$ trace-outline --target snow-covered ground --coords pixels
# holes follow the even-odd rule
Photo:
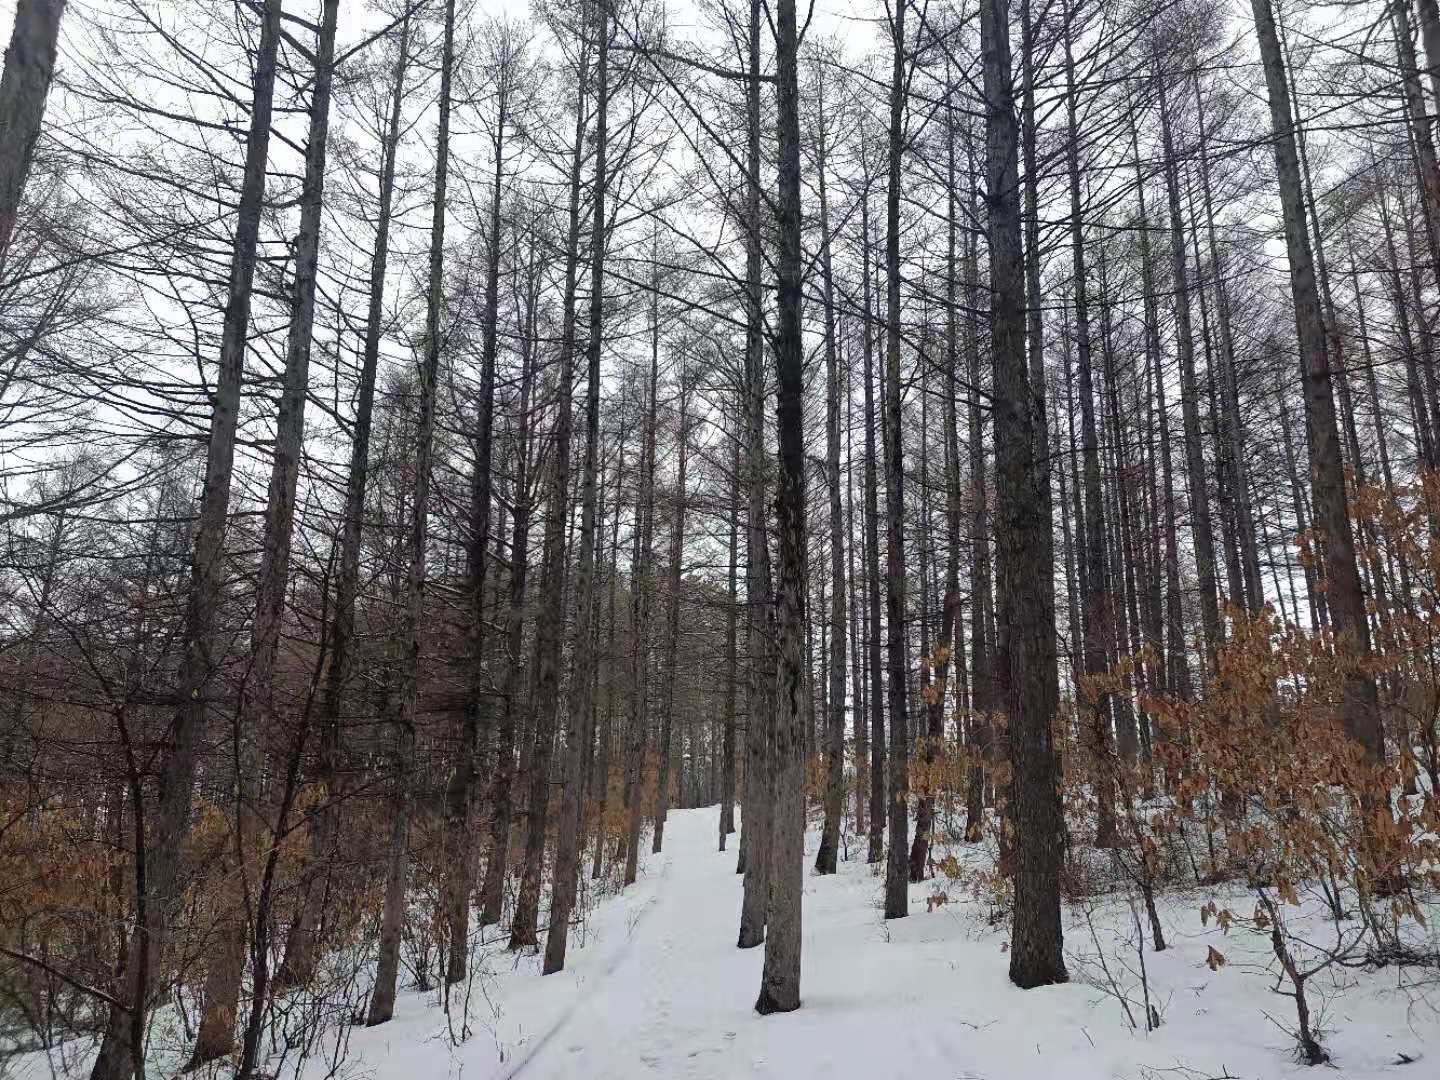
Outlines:
[[[909,918],[886,923],[880,912],[881,885],[852,839],[839,875],[819,878],[810,869],[817,836],[808,836],[804,903],[803,1006],[795,1013],[760,1018],[753,1010],[764,950],[735,948],[742,880],[734,873],[737,835],[726,853],[716,851],[717,810],[671,812],[664,855],[646,856],[638,884],[597,904],[572,940],[567,971],[542,978],[537,956],[512,956],[493,927],[475,953],[476,978],[444,1008],[436,991],[402,993],[394,1020],[375,1029],[335,1024],[301,1074],[305,1080],[337,1077],[376,1080],[714,1080],[749,1077],[783,1080],[1183,1080],[1268,1080],[1309,1074],[1293,1056],[1294,1003],[1276,992],[1268,941],[1262,934],[1201,924],[1199,909],[1211,899],[1243,916],[1254,907],[1244,891],[1187,890],[1165,895],[1160,910],[1171,948],[1143,957],[1161,1027],[1146,1033],[1132,910],[1123,896],[1065,910],[1070,984],[1021,992],[1007,981],[1007,926],[989,924],[989,904],[969,897],[970,866],[984,855],[961,847],[960,878],[912,886]],[[1377,971],[1335,968],[1310,980],[1309,995],[1334,1065],[1323,1076],[1430,1080],[1440,1074],[1440,969],[1390,967]],[[88,1071],[87,1049],[73,1042],[64,1051],[0,1063],[0,1077],[83,1077]],[[1317,905],[1308,905],[1287,915],[1293,933],[1322,942],[1334,932]],[[177,1062],[158,1052],[149,1075],[171,1076]],[[1137,1030],[1109,985],[1129,996]],[[1212,946],[1227,958],[1215,971],[1206,963]],[[927,898],[948,891],[950,901],[928,910]]]
[[[473,1034],[457,1046],[434,994],[405,994],[393,1022],[376,1029],[351,1029],[343,1074],[387,1080],[437,1078],[549,1080],[766,1077],[787,1080],[879,1080],[887,1077],[1022,1080],[1053,1075],[1071,1080],[1298,1076],[1309,1071],[1292,1059],[1292,1040],[1275,1023],[1293,1025],[1293,1004],[1271,991],[1266,940],[1255,935],[1203,927],[1198,912],[1209,893],[1180,893],[1161,907],[1172,948],[1145,956],[1152,994],[1164,1022],[1155,1032],[1130,1028],[1118,999],[1079,978],[1096,973],[1097,940],[1117,980],[1139,997],[1136,958],[1124,945],[1132,916],[1123,901],[1103,904],[1089,915],[1067,908],[1066,944],[1075,981],[1068,985],[1022,992],[1008,983],[1005,929],[987,926],[985,904],[960,897],[927,912],[926,897],[946,883],[913,886],[910,917],[886,924],[879,909],[880,880],[854,858],[833,878],[806,873],[802,1009],[762,1018],[753,1011],[764,951],[734,948],[741,890],[733,852],[715,851],[715,809],[672,812],[663,855],[648,857],[639,884],[597,906],[565,972],[541,978],[537,958],[514,960],[499,941],[480,958],[485,973],[473,987],[469,1007]],[[1323,1005],[1327,1044],[1340,1077],[1440,1076],[1440,972],[1390,969],[1372,973],[1347,970],[1314,979],[1312,1008]],[[1205,963],[1212,944],[1230,961],[1213,972]],[[317,1080],[328,1071],[317,1062],[307,1074]]]

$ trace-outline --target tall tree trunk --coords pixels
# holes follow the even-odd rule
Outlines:
[[[639,520],[638,562],[632,574],[632,623],[633,629],[632,674],[633,706],[627,737],[625,803],[629,820],[624,844],[625,852],[624,885],[637,881],[640,837],[644,815],[641,795],[645,777],[646,751],[650,727],[651,622],[654,585],[652,580],[660,352],[659,277],[658,245],[651,248],[650,360],[637,509]]]
[[[836,873],[844,799],[846,659],[846,560],[845,521],[842,511],[840,473],[840,412],[842,388],[839,365],[826,168],[827,156],[823,82],[818,97],[818,141],[816,167],[819,177],[822,281],[824,299],[827,425],[826,473],[828,489],[831,572],[828,661],[828,700],[826,712],[826,775],[823,829],[814,867],[820,874]]]
[[[979,313],[978,238],[972,230],[967,242],[966,271],[966,370],[970,387],[968,417],[971,501],[971,654],[972,708],[967,785],[966,840],[973,843],[981,839],[984,824],[987,759],[993,755],[995,735],[991,711],[997,708],[988,614],[992,604],[991,532],[981,389],[982,382]],[[973,158],[968,163],[968,220],[978,221],[977,188]]]
[[[317,809],[311,822],[303,885],[304,893],[289,928],[284,958],[275,978],[276,989],[307,984],[313,976],[321,943],[314,930],[319,907],[314,894],[318,876],[326,870],[338,836],[338,786],[340,782],[341,716],[343,698],[353,673],[356,632],[356,605],[360,587],[360,556],[368,475],[376,374],[384,322],[384,295],[405,77],[409,61],[410,20],[408,12],[402,20],[388,119],[382,143],[378,209],[371,263],[365,334],[341,531],[341,545],[333,611],[327,635],[330,653],[318,707],[319,740],[315,778],[330,798]]]
[[[55,67],[58,37],[66,0],[18,0],[10,42],[5,52],[3,70],[0,74],[0,132],[6,133],[0,141],[0,279],[3,273],[35,147],[42,125],[44,110]]]
[[[471,897],[475,875],[475,832],[472,823],[476,795],[483,713],[489,712],[489,679],[485,666],[485,601],[491,526],[493,429],[505,147],[509,115],[513,57],[505,24],[500,24],[495,92],[496,124],[490,140],[494,160],[486,246],[485,280],[481,326],[481,366],[470,496],[470,514],[466,572],[469,601],[467,698],[458,725],[454,766],[446,792],[443,883],[441,900],[450,944],[445,980],[448,986],[464,981],[467,972]]]
[[[735,831],[734,816],[736,789],[736,725],[738,658],[738,545],[741,480],[740,431],[732,433],[731,482],[729,514],[728,601],[726,613],[726,676],[724,702],[723,739],[720,792],[719,850],[726,851],[727,836]]]
[[[1344,687],[1343,721],[1347,734],[1362,744],[1369,762],[1382,761],[1385,752],[1374,679],[1360,668],[1370,653],[1369,633],[1347,505],[1331,375],[1326,356],[1324,330],[1306,222],[1287,82],[1270,0],[1251,0],[1267,87],[1291,281],[1300,341],[1310,463],[1317,527],[1323,543],[1327,601],[1338,645],[1348,654]]]
[[[1224,412],[1223,434],[1227,442],[1235,489],[1236,509],[1236,526],[1244,576],[1243,602],[1248,613],[1257,616],[1264,607],[1252,506],[1248,496],[1250,485],[1239,406],[1236,356],[1226,264],[1215,226],[1214,205],[1209,159],[1209,134],[1205,124],[1204,102],[1197,68],[1192,81],[1195,93],[1201,182],[1212,277],[1215,283],[1216,304],[1221,347],[1220,386]]]
[[[303,444],[305,411],[314,317],[338,0],[326,0],[318,33],[295,258],[291,313],[264,522],[251,641],[252,664],[237,715],[236,745],[241,747],[241,776],[237,777],[238,842],[265,826],[259,781],[262,773],[265,741],[276,731],[275,678],[293,538],[296,494]],[[234,1027],[245,965],[226,961],[216,966],[224,978],[209,983],[190,1068],[223,1057],[234,1048]],[[270,986],[270,927],[259,922],[252,928],[250,951],[253,1037],[247,1035],[242,1071],[253,1070],[261,1016],[265,1013]],[[221,942],[244,941],[243,925],[222,931]],[[308,719],[297,734],[296,753],[302,750]],[[274,834],[278,841],[286,822],[275,821]],[[246,797],[246,780],[257,782]],[[269,907],[267,894],[256,907]]]
[[[583,835],[585,780],[593,737],[594,644],[592,630],[597,602],[594,568],[600,417],[600,375],[603,332],[606,223],[609,82],[608,59],[611,28],[609,4],[597,4],[599,20],[596,37],[596,112],[594,208],[591,242],[589,329],[586,353],[587,373],[586,438],[581,480],[581,520],[576,577],[576,622],[573,669],[569,686],[564,779],[543,973],[550,974],[564,969],[570,918],[574,908]],[[557,607],[545,615],[554,617],[557,640],[563,623],[563,610]],[[531,806],[531,839],[535,838],[538,803]],[[559,675],[557,662],[543,676],[554,680]],[[544,797],[538,786],[532,788],[532,796]],[[565,508],[558,504],[552,508],[561,516]],[[530,872],[527,844],[527,879]]]
[[[805,771],[803,663],[806,495],[803,431],[802,227],[800,187],[800,138],[797,61],[798,43],[795,0],[778,0],[776,11],[777,136],[778,328],[774,341],[778,387],[777,431],[779,446],[779,477],[776,507],[780,562],[776,596],[779,680],[773,749],[773,854],[764,963],[756,1009],[760,1014],[792,1011],[800,1006]]]
[[[772,643],[772,588],[765,514],[764,353],[761,275],[760,166],[760,0],[751,0],[748,29],[746,235],[745,469],[748,494],[747,525],[747,720],[741,855],[744,877],[738,948],[752,948],[764,941],[769,899],[772,858],[772,826],[771,745],[775,724],[775,656]]]
[[[679,442],[677,480],[670,558],[669,589],[667,600],[667,648],[661,695],[661,724],[652,852],[658,853],[662,850],[665,821],[669,803],[670,761],[674,722],[675,690],[679,661],[680,609],[687,500],[686,488],[689,445],[689,387],[686,383],[687,375],[681,374],[678,438]]]
[[[1041,388],[1032,386],[1024,339],[1024,293],[1019,196],[1017,130],[1009,36],[1009,0],[984,0],[981,7],[981,42],[987,142],[986,210],[991,259],[991,325],[996,457],[996,543],[1000,594],[996,664],[998,699],[1007,713],[1012,774],[1010,797],[1015,885],[1010,977],[1021,988],[1066,981],[1060,917],[1059,878],[1063,847],[1058,758],[1051,723],[1058,709],[1053,584],[1048,575],[1034,572],[1054,564],[1048,457],[1036,452],[1042,442],[1033,429],[1045,423]]]
[[[925,697],[926,731],[925,762],[931,765],[944,745],[946,699],[951,665],[963,673],[963,624],[959,586],[960,506],[959,445],[956,399],[958,394],[957,249],[958,208],[955,187],[954,110],[948,95],[953,94],[952,74],[947,65],[946,135],[947,153],[947,248],[944,386],[942,394],[945,493],[946,553],[940,629],[934,655],[934,681]],[[932,843],[936,802],[934,795],[927,792],[917,808],[916,831],[909,858],[909,875],[911,882],[923,881]],[[928,491],[928,471],[922,468],[922,483]],[[928,512],[923,527],[929,532]]]
[[[366,1017],[367,1027],[386,1022],[393,1016],[407,898],[409,828],[413,802],[412,780],[423,610],[430,485],[441,346],[441,324],[444,282],[445,201],[448,180],[451,83],[454,60],[455,0],[447,0],[445,9],[435,187],[431,229],[424,361],[420,374],[420,400],[417,427],[416,471],[408,544],[408,567],[395,721],[397,748],[393,816],[376,978]]]
[[[876,421],[873,322],[871,296],[871,252],[869,234],[869,196],[867,187],[861,202],[864,383],[865,423],[865,470],[864,477],[865,523],[865,552],[868,610],[868,666],[870,674],[869,706],[870,714],[870,825],[867,862],[877,864],[883,859],[887,803],[886,792],[884,720],[884,679],[882,666],[880,576],[879,571],[877,452],[875,442]]]
[[[1066,153],[1069,195],[1073,293],[1076,322],[1077,392],[1080,404],[1083,474],[1079,481],[1084,494],[1083,560],[1086,570],[1082,594],[1085,675],[1095,682],[1080,680],[1078,703],[1086,715],[1085,725],[1098,815],[1096,846],[1108,847],[1117,842],[1112,771],[1111,697],[1096,686],[1108,673],[1114,634],[1114,604],[1106,561],[1107,546],[1092,364],[1092,348],[1080,183],[1078,109],[1072,45],[1071,4],[1063,4],[1067,133]]]
[[[1202,444],[1198,379],[1196,373],[1193,332],[1191,323],[1188,261],[1186,253],[1178,174],[1164,76],[1157,73],[1165,164],[1164,169],[1168,204],[1177,346],[1180,361],[1182,409],[1186,463],[1190,488],[1190,506],[1204,639],[1204,655],[1202,659],[1202,682],[1210,676],[1221,637],[1214,558],[1215,549]]]
[[[863,578],[857,571],[855,532],[854,461],[853,433],[854,425],[854,409],[852,385],[853,363],[848,363],[841,367],[844,380],[843,398],[846,408],[846,522],[850,660],[855,772],[854,791],[854,812],[855,830],[858,835],[867,834],[868,826],[867,818],[870,758],[867,699],[866,695],[868,683],[860,630],[861,609],[864,603]]]
[[[196,768],[197,748],[207,718],[211,678],[221,663],[216,628],[226,575],[225,544],[243,370],[264,191],[281,14],[281,0],[267,0],[262,12],[261,34],[256,54],[251,118],[237,212],[221,341],[220,363],[214,390],[199,519],[195,532],[183,634],[183,658],[176,687],[179,704],[168,731],[168,749],[162,761],[152,836],[143,838],[144,808],[136,804],[137,831],[142,837],[135,873],[137,912],[118,997],[129,1008],[111,1007],[103,1040],[91,1073],[92,1080],[123,1080],[143,1070],[146,1018],[153,962],[164,954],[170,923],[184,896],[183,862]]]
[[[904,544],[904,493],[901,373],[901,331],[900,192],[906,94],[905,16],[907,0],[895,0],[891,27],[893,58],[891,73],[886,215],[886,259],[885,438],[887,558],[885,587],[887,632],[888,701],[890,717],[888,829],[889,837],[884,912],[887,920],[908,915],[908,784],[907,659],[905,643],[906,575]]]
[[[592,879],[598,880],[602,875],[602,867],[607,840],[605,824],[610,803],[610,781],[614,751],[616,682],[615,641],[620,519],[623,506],[625,448],[627,429],[622,422],[618,445],[614,487],[615,507],[613,511],[609,566],[609,592],[607,604],[607,635],[604,653],[606,677],[606,704],[604,722],[599,741],[599,753],[595,772],[596,830],[592,864]],[[603,490],[600,502],[603,508]],[[597,663],[596,672],[598,679],[599,667]]]
[[[557,388],[559,396],[548,467],[540,584],[541,608],[537,615],[534,649],[534,730],[531,744],[524,860],[508,946],[511,951],[538,945],[537,928],[543,855],[550,797],[550,778],[558,704],[568,553],[575,549],[567,541],[573,425],[573,370],[576,345],[576,293],[578,270],[580,165],[585,137],[585,86],[589,71],[588,26],[582,24],[577,75],[576,127],[572,154],[570,225],[564,317]],[[603,281],[604,209],[606,154],[605,109],[609,100],[604,57],[597,58],[597,100],[595,142],[595,212],[591,239],[592,283]],[[552,893],[551,940],[547,941],[546,966],[551,963],[552,950],[559,950],[556,959],[563,967],[569,908],[565,905],[556,919],[555,906],[573,898],[575,867],[562,876],[558,853]],[[582,687],[572,678],[569,721],[579,725],[567,759],[566,776],[584,753],[578,742],[586,735],[589,711],[576,712],[591,684],[587,676]],[[588,382],[587,403],[593,394],[596,406],[587,417],[587,481],[580,481],[591,499],[589,520],[593,530],[594,464],[590,435],[598,424],[598,376]],[[561,833],[573,818],[578,846],[579,809],[572,816],[569,798],[584,799],[578,764],[563,794]],[[599,52],[608,50],[609,26],[608,11],[600,4]],[[589,619],[576,620],[577,646],[588,639]],[[602,302],[598,295],[591,298],[591,335],[600,333],[594,308]],[[603,252],[598,270],[595,264],[595,245]],[[594,556],[581,551],[581,562]],[[591,350],[587,344],[587,370]]]

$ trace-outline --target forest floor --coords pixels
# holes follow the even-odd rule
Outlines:
[[[742,884],[735,872],[736,835],[726,853],[716,851],[716,809],[671,812],[663,855],[646,857],[639,882],[623,894],[599,901],[572,947],[566,972],[541,978],[537,958],[507,954],[503,939],[482,949],[466,1007],[453,1000],[448,1018],[432,994],[405,994],[393,1022],[372,1030],[352,1028],[341,1074],[388,1080],[459,1077],[469,1080],[635,1080],[646,1077],[877,1080],[888,1077],[1023,1080],[1055,1074],[1070,1080],[1205,1080],[1228,1077],[1262,1080],[1307,1074],[1293,1055],[1294,1001],[1276,993],[1267,934],[1203,925],[1198,910],[1210,899],[1248,915],[1254,905],[1243,890],[1172,892],[1159,909],[1171,948],[1144,956],[1150,996],[1162,1024],[1147,1034],[1132,911],[1123,896],[1065,909],[1068,985],[1020,992],[1007,981],[1006,926],[990,924],[988,902],[958,895],[928,911],[927,898],[946,889],[944,878],[911,887],[910,917],[886,923],[879,907],[881,885],[852,838],[839,874],[822,878],[809,869],[817,837],[807,837],[801,1010],[762,1018],[753,1011],[764,951],[735,948]],[[1351,1078],[1440,1076],[1440,970],[1390,967],[1376,971],[1335,968],[1312,979],[1309,990],[1334,1067],[1323,1074]],[[1335,927],[1304,906],[1290,917],[1293,931],[1309,928],[1322,943]],[[472,1034],[458,1045],[450,1035],[465,1011]],[[1111,986],[1129,998],[1135,1030]],[[1228,960],[1212,971],[1211,946]],[[318,1080],[329,1071],[315,1061],[309,1073]]]
[[[1294,1000],[1281,994],[1268,934],[1249,923],[1255,898],[1240,887],[1174,889],[1162,895],[1159,913],[1170,947],[1160,954],[1146,949],[1142,982],[1135,909],[1122,893],[1064,907],[1068,984],[1021,992],[1007,980],[1008,927],[976,884],[992,855],[963,844],[950,851],[958,881],[941,876],[911,887],[909,917],[887,922],[881,912],[882,877],[864,862],[864,838],[846,837],[838,875],[818,877],[811,868],[818,835],[808,834],[803,913],[802,1008],[764,1018],[754,1013],[764,950],[735,948],[743,880],[735,873],[738,833],[723,854],[716,850],[718,811],[713,808],[670,812],[663,855],[644,855],[638,883],[596,902],[572,935],[566,971],[541,977],[539,956],[511,954],[496,927],[474,943],[472,979],[452,989],[448,1009],[437,990],[402,992],[393,1021],[371,1029],[337,1022],[327,1028],[301,1072],[302,1080],[735,1080],[1039,1080],[1270,1080],[1300,1076],[1429,1080],[1440,1075],[1440,966],[1332,966],[1307,983],[1310,1005],[1333,1066],[1313,1074],[1294,1057]],[[91,1040],[73,1040],[61,1048],[0,1062],[0,1078],[84,1078],[94,1049]],[[1286,916],[1301,964],[1312,964],[1337,938],[1320,902],[1303,894]],[[173,1076],[189,1038],[162,1037],[174,1010],[160,1010],[149,1076]],[[1431,957],[1440,956],[1440,931],[1410,924],[1412,943]],[[1237,917],[1226,933],[1199,913],[1211,900]],[[358,1010],[367,981],[362,969],[342,1010]],[[231,1075],[224,1062],[192,1075],[208,1079]],[[1160,1026],[1146,1032],[1146,988]],[[1440,903],[1426,906],[1428,926],[1440,927]]]

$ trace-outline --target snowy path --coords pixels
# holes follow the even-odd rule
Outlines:
[[[1004,933],[984,923],[985,905],[963,898],[951,882],[952,902],[927,913],[925,897],[946,883],[912,886],[910,917],[886,924],[879,911],[881,881],[854,857],[833,877],[818,877],[809,870],[815,837],[808,837],[805,886],[802,1008],[796,1013],[761,1018],[753,1010],[764,952],[734,947],[741,892],[734,851],[715,851],[716,809],[673,812],[667,825],[665,854],[646,858],[639,883],[597,905],[564,973],[541,978],[536,957],[513,958],[498,944],[485,952],[484,994],[472,998],[473,1037],[457,1046],[444,1037],[445,1019],[428,995],[405,994],[395,1021],[376,1030],[353,1029],[344,1074],[381,1080],[647,1080],[809,1080],[1034,1080],[1054,1074],[1072,1080],[1196,1080],[1226,1075],[1257,1080],[1315,1075],[1292,1062],[1286,1038],[1262,1014],[1285,1018],[1289,1001],[1272,994],[1260,963],[1242,966],[1244,943],[1200,927],[1195,894],[1182,894],[1162,910],[1174,947],[1147,959],[1152,988],[1166,1021],[1154,1034],[1132,1033],[1116,1000],[1083,982],[1022,993],[1008,983]],[[1390,971],[1334,995],[1329,1043],[1342,1078],[1427,1077],[1440,1053],[1440,1021],[1433,1009],[1405,1007]],[[1067,911],[1067,952],[1094,955],[1094,945],[1084,918]],[[1094,917],[1107,950],[1117,949],[1112,927],[1128,923],[1128,910],[1113,905]],[[1232,963],[1217,973],[1205,967],[1206,948],[1213,943],[1229,954]],[[1424,1064],[1396,1065],[1402,1052]],[[1112,966],[1134,959],[1111,951]]]

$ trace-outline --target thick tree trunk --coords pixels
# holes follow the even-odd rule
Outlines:
[[[803,429],[802,230],[800,186],[800,139],[797,61],[798,41],[795,0],[778,0],[777,13],[778,257],[777,331],[774,341],[778,386],[777,430],[779,446],[779,478],[776,505],[780,563],[776,596],[779,680],[773,749],[773,857],[763,972],[755,1009],[761,1014],[792,1011],[800,1005],[805,770],[803,661],[805,548],[805,463]]]
[[[251,640],[251,667],[236,718],[241,771],[236,783],[241,840],[265,827],[260,785],[266,742],[277,729],[275,678],[291,556],[297,487],[302,453],[314,318],[338,1],[325,0],[317,41],[298,234],[296,238],[291,312],[263,530]],[[226,1055],[234,1048],[234,1025],[244,966],[228,960],[215,966],[224,977],[208,986],[197,1042],[190,1064],[192,1068]],[[251,967],[251,1025],[257,1025],[266,1008],[270,987],[270,926],[258,923],[252,928]],[[221,952],[245,937],[243,924],[221,932]],[[254,1068],[254,1039],[247,1039],[244,1072]],[[309,721],[306,716],[296,737],[295,752],[302,751]],[[269,880],[256,908],[269,908]],[[277,841],[286,822],[275,821],[273,834]],[[237,904],[234,918],[244,918]]]
[[[0,75],[0,141],[0,278],[13,236],[20,204],[42,123],[45,106],[55,67],[58,37],[66,0],[18,0],[10,42],[5,52],[3,71]]]
[[[1007,713],[1012,770],[1010,809],[1014,827],[1012,850],[1015,878],[1010,978],[1023,988],[1065,981],[1059,891],[1063,844],[1058,757],[1051,724],[1059,706],[1052,581],[1034,569],[1053,565],[1049,465],[1033,428],[1045,424],[1042,393],[1031,382],[1024,341],[1024,291],[1019,198],[1017,130],[1009,36],[1009,0],[984,0],[981,6],[981,38],[987,141],[986,209],[991,258],[991,325],[996,457],[996,540],[1000,594],[996,673],[999,702]]]

